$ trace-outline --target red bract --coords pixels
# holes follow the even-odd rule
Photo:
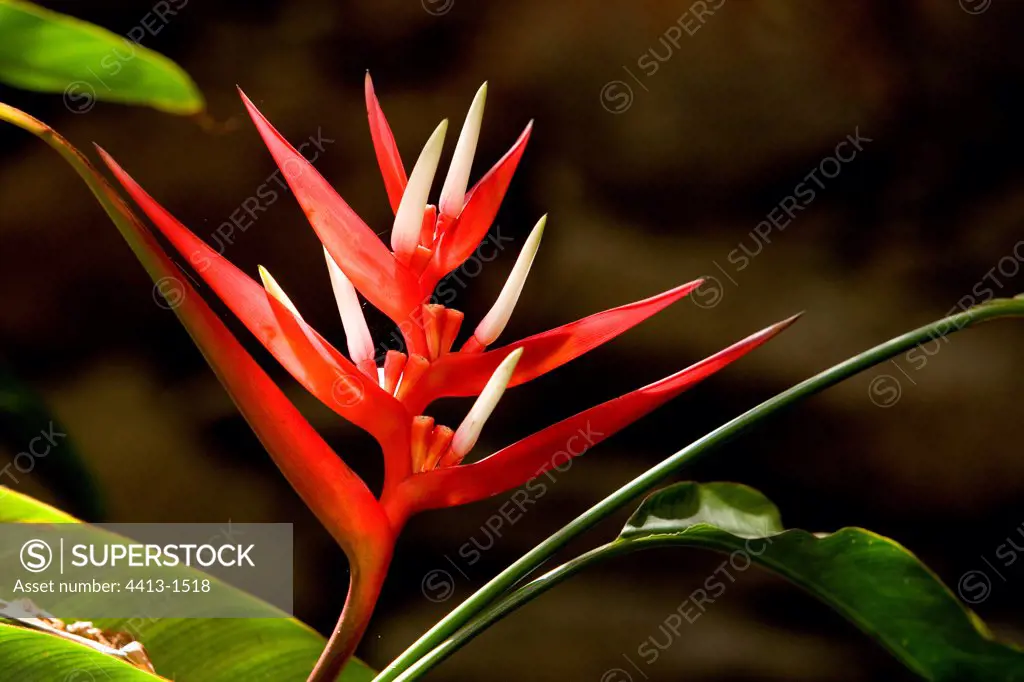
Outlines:
[[[506,155],[467,190],[486,94],[486,85],[477,93],[463,127],[437,206],[427,203],[447,124],[437,126],[408,176],[368,75],[365,90],[372,139],[395,218],[389,249],[313,167],[277,131],[244,95],[242,101],[324,247],[327,268],[345,329],[348,357],[312,329],[269,272],[260,267],[262,285],[235,267],[168,213],[101,149],[103,159],[130,196],[215,293],[295,379],[340,416],[371,433],[382,446],[386,479],[380,499],[360,493],[351,497],[349,514],[336,514],[337,496],[317,497],[305,482],[302,495],[345,548],[353,566],[352,588],[344,617],[316,671],[327,677],[350,655],[363,631],[391,555],[394,539],[412,513],[471,502],[517,487],[557,464],[555,453],[576,456],[768,340],[793,320],[775,324],[676,374],[575,415],[473,463],[463,464],[505,389],[540,376],[610,340],[695,290],[699,280],[638,302],[612,309],[490,351],[508,321],[538,249],[546,221],[543,217],[531,233],[495,305],[457,352],[453,348],[464,314],[429,301],[440,279],[463,263],[485,238],[528,142],[530,124]],[[390,351],[378,362],[356,291],[396,322],[406,342],[407,352]],[[296,426],[292,457],[321,463],[308,469],[351,471],[319,441],[301,436],[309,425]],[[457,429],[438,423],[425,413],[433,401],[445,396],[476,396],[476,401]],[[254,405],[260,397],[248,394],[239,404],[258,433],[280,417]],[[221,374],[239,371],[231,356],[207,353],[211,363]],[[291,479],[296,466],[281,464],[280,447],[270,452]],[[367,529],[352,529],[352,516],[368,518]],[[153,239],[143,240],[143,250],[159,251]],[[387,528],[372,520],[386,518]],[[291,408],[287,419],[299,419]]]

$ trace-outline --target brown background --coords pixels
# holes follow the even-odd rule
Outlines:
[[[489,79],[490,93],[475,175],[503,152],[531,117],[537,127],[498,222],[518,243],[486,269],[453,304],[477,321],[496,295],[525,233],[544,211],[551,215],[541,252],[505,339],[512,339],[709,274],[719,277],[701,307],[687,301],[558,372],[507,395],[478,447],[484,453],[584,407],[661,377],[772,321],[806,309],[806,317],[784,336],[581,459],[472,566],[457,553],[466,542],[490,543],[482,526],[506,498],[416,518],[404,536],[379,610],[360,652],[372,665],[383,665],[475,587],[615,487],[756,402],[870,345],[944,314],[983,281],[1000,296],[1024,291],[1014,254],[1024,215],[1020,25],[1024,5],[1003,1],[751,2],[728,0],[677,47],[659,39],[690,10],[689,1],[387,1],[193,2],[143,44],[172,56],[198,80],[217,126],[107,103],[76,115],[57,97],[0,89],[0,98],[47,120],[80,146],[97,140],[199,235],[207,236],[265,181],[274,167],[236,98],[236,82],[295,143],[320,130],[333,141],[316,164],[370,224],[386,230],[391,218],[370,146],[361,94],[363,72],[370,69],[408,166],[440,117],[459,124],[478,83]],[[7,366],[49,402],[101,483],[105,521],[293,521],[297,530],[297,614],[323,630],[333,624],[347,583],[344,559],[272,465],[170,312],[156,305],[144,273],[78,179],[50,150],[17,130],[0,131],[0,351]],[[820,531],[861,524],[904,542],[953,587],[1023,523],[1024,461],[1015,435],[1021,416],[1024,327],[1010,322],[963,333],[929,356],[870,371],[764,425],[684,472],[696,480],[735,479],[758,487],[781,506],[786,524]],[[748,570],[650,666],[636,652],[664,621],[721,559],[679,550],[622,559],[565,585],[503,622],[444,665],[431,679],[596,680],[633,660],[651,680],[907,680],[900,667],[827,609],[762,571]],[[267,264],[313,324],[341,344],[341,330],[316,240],[290,196],[282,196],[226,253],[249,272]],[[741,272],[727,258],[740,245],[757,249],[751,230],[849,133],[873,139]],[[334,418],[267,362],[339,452],[370,476],[377,476],[373,441]],[[1014,564],[977,609],[1003,636],[1017,637],[1024,573]],[[126,34],[151,9],[148,3],[44,2]],[[66,505],[54,459],[21,480],[18,488]],[[454,574],[454,596],[437,604],[421,595],[421,580],[435,568]],[[664,60],[649,77],[637,64],[652,47]],[[622,517],[594,532],[580,548],[612,537]],[[448,423],[456,423],[467,404],[442,405]],[[623,91],[617,79],[632,88],[631,106],[616,114]],[[382,339],[391,331],[379,315],[372,329]]]

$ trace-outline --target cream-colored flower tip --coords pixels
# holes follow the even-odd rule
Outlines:
[[[543,215],[529,235],[509,277],[506,282],[495,303],[475,329],[474,336],[479,343],[485,347],[493,343],[505,328],[517,303],[538,250],[545,227],[547,216]]]
[[[391,236],[392,248],[399,260],[406,264],[411,259],[416,250],[423,221],[423,215],[438,164],[448,124],[447,120],[443,120],[434,131],[423,148],[410,175],[396,214]]]
[[[299,319],[303,319],[290,299],[266,268],[259,264],[258,270],[265,289],[270,295]]]
[[[498,366],[486,384],[482,392],[457,430],[451,444],[452,450],[459,459],[464,458],[476,443],[484,425],[496,407],[513,375],[515,369],[523,353],[523,348],[518,348],[509,354]]]
[[[441,192],[439,203],[439,211],[447,217],[457,217],[463,208],[470,174],[481,128],[487,93],[487,85],[485,81],[478,90],[471,104],[454,151],[452,162]]]
[[[333,291],[337,304],[346,336],[346,341],[351,361],[357,365],[365,361],[374,359],[374,346],[356,290],[350,281],[337,264],[325,247],[324,253],[328,268]]]

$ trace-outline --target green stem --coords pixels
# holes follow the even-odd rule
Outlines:
[[[450,637],[505,593],[529,575],[566,544],[621,508],[645,493],[700,455],[725,442],[764,418],[805,398],[828,388],[866,369],[891,358],[922,343],[945,336],[988,319],[1005,317],[1024,316],[1024,298],[999,299],[942,319],[885,342],[798,384],[753,408],[714,430],[640,475],[592,507],[520,558],[453,610],[397,658],[375,678],[375,682],[393,682],[417,661]]]

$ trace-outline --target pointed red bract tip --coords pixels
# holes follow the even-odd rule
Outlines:
[[[426,270],[420,279],[424,290],[432,290],[443,276],[457,268],[468,259],[481,243],[493,222],[530,137],[533,124],[531,120],[512,147],[467,193],[464,207],[453,225],[445,227],[435,249],[435,254]]]
[[[369,72],[366,72],[364,84],[364,92],[371,136],[377,160],[381,171],[388,196],[393,212],[397,212],[408,181],[407,176],[392,131],[376,97]]]
[[[768,341],[792,324],[800,316],[793,316],[756,333],[699,362],[668,377],[579,413],[517,442],[478,462],[449,469],[439,469],[408,480],[400,492],[408,497],[411,513],[428,509],[459,505],[483,499],[516,487],[563,463],[557,456],[563,454],[566,460],[588,452],[590,448],[632,423],[699,382],[726,367]]]
[[[128,194],[215,293],[293,377],[336,413],[382,440],[391,432],[382,415],[400,416],[405,411],[396,400],[382,391],[346,358],[303,321],[270,295],[266,290],[192,233],[147,193],[103,149],[97,148],[103,160]]]
[[[241,93],[243,101],[256,127],[321,241],[340,268],[360,293],[394,321],[401,324],[420,303],[419,286],[416,276],[396,260],[392,253],[321,175],[268,121],[245,94]]]
[[[479,393],[502,360],[519,347],[526,351],[509,385],[514,386],[527,382],[572,360],[609,341],[689,294],[700,286],[703,280],[696,280],[649,298],[595,314],[574,322],[483,353],[465,351],[444,355],[432,364],[427,374],[408,399],[409,410],[420,413],[429,404],[440,397],[473,396]]]

